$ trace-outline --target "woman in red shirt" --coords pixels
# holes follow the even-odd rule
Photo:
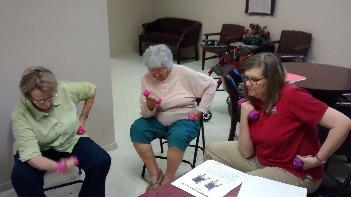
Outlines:
[[[311,96],[308,92],[284,81],[286,72],[279,59],[273,53],[260,53],[248,59],[243,67],[244,94],[247,101],[241,104],[240,127],[240,132],[238,141],[215,142],[206,147],[204,160],[213,159],[239,170],[249,174],[267,178],[289,184],[307,188],[308,194],[313,192],[320,186],[324,170],[323,164],[338,148],[346,138],[351,128],[351,121],[348,117]],[[323,145],[319,143],[317,124],[329,128],[329,134]],[[296,168],[293,163],[295,156],[303,161],[302,169]],[[258,119],[250,120],[249,113],[253,110],[258,110]]]

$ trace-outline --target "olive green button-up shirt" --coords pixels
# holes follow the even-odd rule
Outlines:
[[[79,116],[77,116],[77,110],[76,106],[79,102],[92,97],[95,93],[96,86],[94,84],[87,82],[62,82],[64,81],[58,83],[58,90],[57,95],[54,99],[52,109],[48,113],[37,110],[31,101],[22,96],[13,109],[11,117],[12,119],[12,128],[15,140],[13,147],[13,154],[19,153],[20,160],[24,162],[36,156],[40,156],[42,151],[52,148],[60,152],[71,152],[80,137],[87,137],[87,135],[77,135],[76,132],[79,126]]]

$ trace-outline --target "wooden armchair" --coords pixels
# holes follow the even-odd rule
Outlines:
[[[202,41],[206,43],[202,46],[202,70],[204,70],[205,60],[211,59],[214,58],[219,57],[219,52],[224,49],[228,48],[230,43],[234,42],[238,42],[242,41],[242,32],[244,31],[245,27],[240,25],[234,24],[223,24],[220,32],[212,33],[208,33],[204,34],[205,38],[205,39]],[[215,53],[215,55],[206,58],[206,52]],[[219,36],[219,39],[214,40],[213,38],[209,40],[209,36]]]
[[[279,57],[282,62],[306,62],[308,51],[311,45],[310,46],[312,35],[313,34],[307,32],[290,30],[282,30],[281,35],[279,40],[273,41],[267,41],[262,44],[266,47],[270,45],[279,44],[278,46],[276,55]]]

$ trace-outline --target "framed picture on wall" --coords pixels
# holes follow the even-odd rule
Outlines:
[[[275,0],[246,0],[245,13],[250,14],[268,15],[273,15],[274,11],[275,4]]]

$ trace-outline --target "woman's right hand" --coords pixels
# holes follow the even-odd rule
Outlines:
[[[241,108],[241,118],[249,119],[249,114],[253,109],[254,111],[254,106],[248,101],[243,102],[240,106]]]
[[[66,172],[68,172],[74,168],[75,166],[75,162],[73,158],[71,157],[64,159],[67,167]]]
[[[66,173],[72,170],[76,165],[76,163],[74,159],[72,158],[74,157],[70,157],[68,158],[64,158],[59,161],[56,162],[56,168],[55,166],[56,170],[55,171],[59,173]],[[64,167],[60,166],[59,168],[58,165],[64,165]]]
[[[146,105],[150,111],[154,111],[153,110],[155,107],[158,101],[158,96],[152,91],[150,91],[150,93],[146,98]]]

